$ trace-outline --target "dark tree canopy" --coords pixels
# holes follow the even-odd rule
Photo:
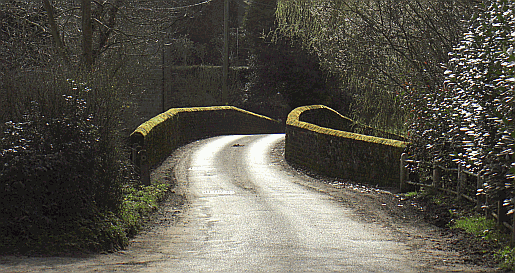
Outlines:
[[[301,47],[294,39],[281,36],[275,36],[274,33],[278,26],[275,14],[277,6],[277,1],[263,0],[265,1],[254,1],[249,5],[244,22],[244,28],[246,32],[246,43],[249,48],[249,65],[253,72],[247,90],[247,98],[251,104],[260,103],[262,107],[290,109],[303,105],[312,104],[331,104],[329,93],[331,87],[328,83],[330,76],[321,68],[317,57]],[[282,100],[286,105],[277,105],[278,100]]]

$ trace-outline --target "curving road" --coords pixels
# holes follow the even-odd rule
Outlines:
[[[181,181],[187,181],[192,200],[190,208],[184,216],[184,227],[187,232],[177,236],[189,238],[181,241],[181,248],[185,250],[179,259],[170,263],[170,267],[183,271],[266,272],[416,272],[405,246],[392,240],[393,236],[377,225],[361,223],[351,219],[351,212],[329,196],[300,186],[294,181],[302,178],[281,170],[280,166],[270,161],[269,152],[276,143],[283,139],[285,135],[259,135],[255,136],[225,136],[211,139],[192,153],[185,167],[178,174]]]
[[[412,259],[407,246],[396,241],[389,231],[376,224],[360,222],[351,211],[328,195],[300,186],[297,182],[308,178],[283,170],[278,162],[271,162],[270,153],[273,146],[285,138],[281,135],[223,136],[201,141],[186,152],[177,165],[175,174],[178,180],[180,191],[187,196],[188,204],[174,224],[153,229],[137,237],[127,250],[111,254],[82,258],[37,258],[31,259],[4,258],[0,264],[0,271],[15,272],[33,271],[56,272],[68,271],[79,272],[107,272],[111,271],[138,272],[421,272],[421,265]]]

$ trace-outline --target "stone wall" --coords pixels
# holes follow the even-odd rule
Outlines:
[[[264,116],[259,115],[231,106],[215,106],[213,107],[173,108],[158,115],[139,126],[130,136],[131,145],[139,145],[142,149],[146,150],[148,163],[149,166],[154,166],[158,164],[180,146],[192,141],[213,136],[233,134],[253,134],[276,133],[284,133],[284,127],[279,122]],[[135,160],[137,164],[139,160]]]
[[[367,184],[383,186],[395,186],[399,184],[400,174],[399,161],[402,153],[408,144],[404,141],[354,133],[353,130],[360,130],[379,135],[393,137],[400,139],[405,138],[358,124],[352,120],[341,115],[329,108],[321,105],[298,107],[288,115],[286,126],[286,140],[285,157],[289,164],[311,170],[317,173],[333,177],[337,177]]]

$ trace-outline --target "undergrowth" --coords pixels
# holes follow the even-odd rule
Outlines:
[[[509,270],[511,272],[515,271],[515,248],[509,246],[505,246],[505,247],[501,249],[496,253],[495,258],[500,262],[500,266],[502,269]]]
[[[498,242],[500,243],[500,248],[496,252],[494,257],[499,263],[500,268],[511,272],[515,271],[515,249],[512,243],[510,245],[509,235],[504,232],[493,219],[487,219],[481,216],[477,217],[464,217],[456,220],[451,227],[464,229],[467,232],[488,240]]]
[[[56,255],[70,253],[110,251],[125,247],[130,239],[141,227],[146,216],[157,207],[158,200],[162,199],[169,184],[158,183],[148,187],[139,187],[136,173],[128,158],[129,151],[126,141],[127,132],[131,130],[127,124],[130,116],[135,115],[131,102],[131,96],[124,83],[116,77],[109,77],[101,72],[83,73],[57,70],[51,73],[30,76],[25,75],[12,79],[5,85],[10,92],[16,90],[16,104],[10,106],[0,99],[0,108],[11,107],[8,115],[3,114],[0,124],[0,213],[0,254]]]
[[[119,216],[125,227],[125,233],[129,236],[133,236],[139,231],[143,224],[143,221],[150,213],[158,208],[158,204],[165,196],[167,191],[170,187],[170,184],[166,183],[156,183],[149,186],[144,186],[136,188],[134,187],[130,187],[126,188],[125,196],[121,206]]]
[[[418,192],[416,191],[412,191],[414,192],[408,192],[404,195],[407,197],[411,197],[419,195],[418,194]]]
[[[53,255],[69,255],[92,252],[109,252],[125,248],[128,244],[130,238],[140,231],[149,215],[158,208],[159,202],[163,200],[171,185],[167,182],[155,182],[149,186],[127,186],[124,190],[124,198],[119,210],[115,213],[110,211],[98,212],[87,218],[78,217],[72,221],[63,222],[54,229],[41,229],[36,226],[32,229],[29,237],[14,237],[0,238],[0,247],[2,254]]]

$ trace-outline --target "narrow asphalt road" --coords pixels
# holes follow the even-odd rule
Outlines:
[[[379,226],[351,220],[351,211],[342,207],[340,203],[323,194],[305,188],[295,183],[294,179],[301,179],[281,170],[280,166],[270,161],[269,152],[276,143],[283,139],[285,135],[260,135],[256,136],[225,136],[212,139],[193,153],[185,168],[179,174],[179,180],[188,182],[191,205],[183,220],[185,232],[177,236],[187,238],[181,241],[179,248],[185,250],[179,259],[170,262],[170,267],[184,271],[263,272],[417,272],[416,265],[412,263],[405,246],[392,240],[393,236]]]
[[[360,222],[351,211],[328,195],[298,185],[298,180],[308,178],[285,171],[278,162],[273,162],[270,156],[271,148],[285,137],[279,135],[223,136],[201,141],[186,152],[176,166],[175,173],[179,185],[176,190],[187,197],[187,203],[177,219],[172,224],[155,227],[137,236],[127,250],[109,254],[78,258],[62,257],[39,258],[3,257],[0,261],[0,272],[218,272],[423,272],[423,266],[414,259],[406,245],[395,240],[393,234],[379,224]]]

